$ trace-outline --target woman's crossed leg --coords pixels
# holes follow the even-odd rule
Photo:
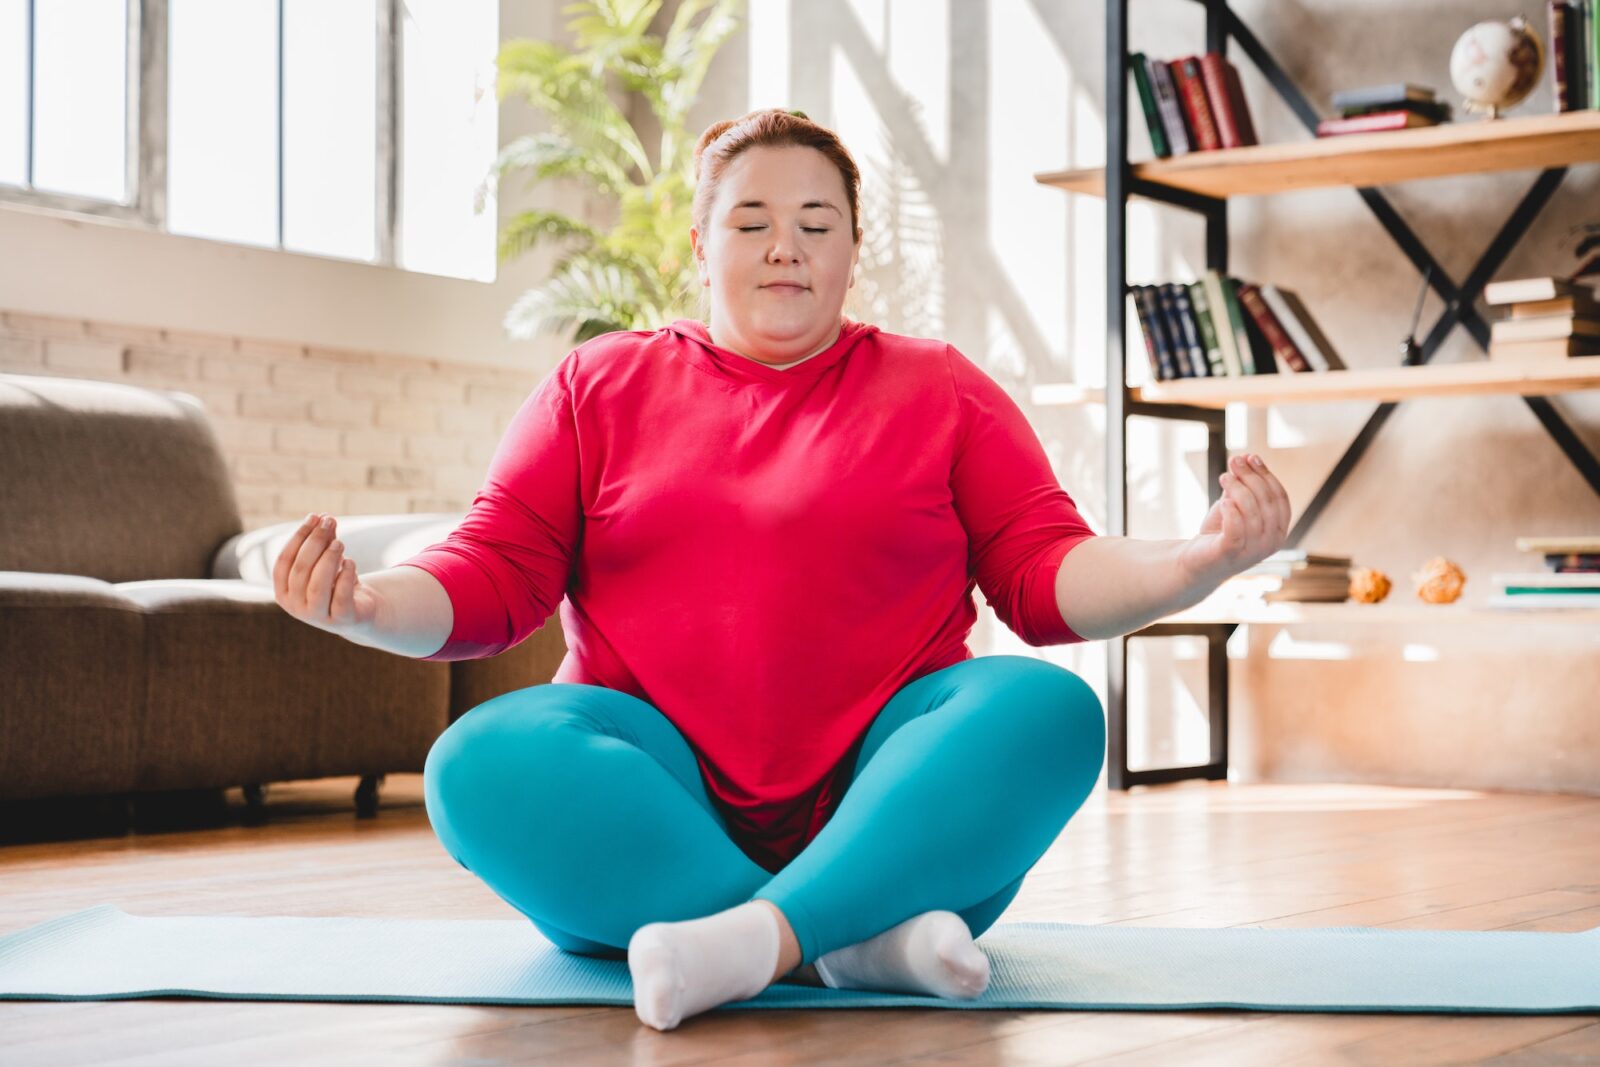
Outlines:
[[[804,968],[826,955],[837,971],[885,974],[883,959],[874,968],[869,953],[895,945],[904,954],[906,932],[934,912],[956,913],[971,939],[989,929],[1093,787],[1103,763],[1105,734],[1102,706],[1090,686],[1066,669],[1028,656],[992,656],[967,660],[911,681],[883,707],[863,740],[845,793],[829,822],[794,860],[774,875],[744,855],[707,794],[693,753],[679,731],[655,707],[631,695],[592,685],[552,683],[509,692],[474,708],[450,726],[431,749],[423,772],[428,815],[445,849],[563,950],[621,960],[640,930],[678,940],[678,956],[700,957],[699,968],[745,966],[743,976],[644,972],[642,937],[631,962],[640,1017],[664,1030],[715,1004],[754,995],[771,982],[774,957],[748,945],[755,909],[774,909]],[[675,991],[685,978],[707,982],[708,989]],[[647,1011],[640,984],[659,986]]]

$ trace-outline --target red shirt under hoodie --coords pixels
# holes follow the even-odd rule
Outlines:
[[[1057,610],[1053,579],[1065,553],[1094,534],[1056,479],[1036,435],[1015,402],[985,373],[947,342],[893,334],[846,318],[833,346],[787,369],[776,369],[716,345],[701,322],[681,318],[665,328],[607,333],[575,347],[523,402],[500,444],[467,516],[447,538],[406,560],[440,580],[454,605],[454,630],[433,661],[491,657],[523,641],[558,609],[568,652],[552,681],[593,684],[633,694],[663,712],[694,749],[707,790],[745,854],[774,873],[801,851],[833,814],[871,721],[900,687],[923,675],[973,657],[965,641],[976,619],[975,584],[1001,620],[1032,647],[1081,641]]]

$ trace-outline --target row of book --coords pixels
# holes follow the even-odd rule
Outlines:
[[[1254,598],[1267,603],[1286,602],[1317,603],[1343,602],[1349,599],[1352,561],[1351,557],[1309,553],[1298,549],[1285,549],[1275,553],[1252,567],[1224,581],[1218,595],[1244,600]]]
[[[1129,286],[1128,300],[1137,318],[1155,380],[1323,371],[1345,368],[1333,346],[1297,295],[1285,287],[1253,283],[1208,270],[1198,282]]]
[[[1317,136],[1322,137],[1436,125],[1451,120],[1452,112],[1449,103],[1437,100],[1433,88],[1407,83],[1392,83],[1336,92],[1331,98],[1332,105],[1340,113],[1340,117],[1321,121],[1317,128]]]
[[[1539,571],[1495,574],[1491,576],[1492,591],[1486,606],[1507,609],[1600,608],[1600,535],[1565,537],[1519,537],[1516,543],[1519,551],[1541,555],[1546,569]]]
[[[1560,112],[1600,108],[1600,0],[1548,0],[1547,9],[1551,42],[1549,60],[1553,82],[1555,111]]]
[[[1132,76],[1145,118],[1154,154],[1161,159],[1179,156],[1192,152],[1258,144],[1257,137],[1236,68],[1219,52],[1165,61],[1154,59],[1143,53],[1132,53],[1129,58]]]
[[[1533,361],[1600,355],[1600,305],[1592,291],[1569,278],[1541,277],[1491,283],[1485,289],[1485,301],[1502,310],[1491,326],[1489,359],[1506,361]]]

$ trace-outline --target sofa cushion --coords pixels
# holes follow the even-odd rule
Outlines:
[[[145,689],[144,618],[139,608],[106,582],[86,577],[0,571],[0,679],[5,679],[0,710],[0,800],[131,791],[137,776],[137,747]]]
[[[448,724],[450,683],[449,664],[424,662],[355,644],[292,617],[275,602],[271,589],[240,580],[146,580],[117,585],[116,592],[138,606],[144,622],[146,661],[146,725],[141,742],[140,789],[179,789],[218,784],[422,770],[428,748]]]
[[[205,577],[217,547],[243,527],[224,457],[201,403],[191,395],[91,380],[0,373],[0,547],[0,570],[83,575],[113,582],[169,577]]]

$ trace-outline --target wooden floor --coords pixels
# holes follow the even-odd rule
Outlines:
[[[843,1010],[707,1013],[663,1034],[641,1024],[631,1008],[253,1002],[168,998],[103,1002],[0,1002],[0,1062],[7,1067],[40,1064],[195,1065],[316,1064],[715,1064],[726,1067],[808,1064],[1290,1064],[1575,1064],[1600,1062],[1600,1016],[1437,1016],[1385,1013],[1361,1015],[1215,1011],[1159,1012]],[[1327,926],[1575,931],[1600,925],[1600,798],[1350,786],[1270,786],[1191,782],[1093,797],[1033,872],[1003,919],[1156,926]],[[226,914],[513,918],[515,913],[444,852],[429,829],[416,775],[389,776],[377,820],[356,820],[350,800],[354,779],[277,784],[268,789],[271,820],[261,827],[239,825],[240,794],[226,794],[234,820],[209,829],[138,829],[128,834],[0,845],[0,933],[103,902],[133,914]]]

